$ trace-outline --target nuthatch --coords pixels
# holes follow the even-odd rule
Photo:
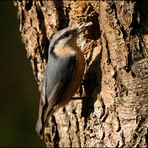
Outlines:
[[[57,32],[52,38],[50,42],[50,44],[48,52],[48,60],[46,68],[42,85],[41,90],[41,94],[39,107],[39,111],[38,120],[36,126],[36,130],[37,132],[40,136],[42,138],[44,130],[45,125],[49,117],[50,116],[58,109],[63,106],[67,104],[75,93],[79,87],[82,79],[83,77],[85,66],[85,62],[83,54],[80,49],[77,45],[76,40],[79,34],[87,29],[87,27],[91,26],[93,22],[86,22],[88,23],[84,23],[78,27],[73,28],[69,27]]]

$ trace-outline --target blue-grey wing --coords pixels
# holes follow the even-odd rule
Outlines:
[[[76,64],[76,57],[74,56],[71,56],[63,58],[59,59],[55,59],[54,57],[49,57],[47,67],[45,73],[44,79],[45,87],[45,91],[46,103],[44,104],[48,104],[47,107],[46,112],[44,118],[45,120],[48,113],[56,103],[62,99],[62,97],[64,94],[64,89],[65,91],[69,84],[69,82],[70,82],[74,72]]]

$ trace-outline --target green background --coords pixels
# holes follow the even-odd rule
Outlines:
[[[19,31],[19,22],[17,18],[17,8],[13,6],[13,1],[1,0],[0,3],[0,147],[39,147],[44,146],[43,141],[41,141],[39,137],[35,131],[35,126],[37,118],[38,110],[39,94],[36,82],[33,75],[31,65],[29,59],[27,59],[25,47],[21,41],[21,34]]]

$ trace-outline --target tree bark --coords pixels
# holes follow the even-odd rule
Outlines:
[[[88,51],[85,53],[86,65],[86,69],[82,85],[76,95],[79,96],[86,96],[82,99],[78,100],[71,100],[70,103],[63,108],[57,111],[53,116],[49,118],[49,124],[46,128],[45,138],[45,142],[48,147],[52,146],[69,147],[125,147],[129,146],[136,147],[144,147],[148,146],[148,31],[148,4],[147,0],[135,1],[130,0],[126,1],[118,1],[114,0],[110,1],[63,1],[54,0],[46,1],[36,0],[24,1],[16,0],[16,4],[18,9],[18,17],[20,21],[20,32],[27,51],[27,55],[32,63],[33,72],[39,86],[40,86],[45,68],[46,67],[48,48],[51,36],[56,32],[68,26],[76,26],[82,22],[87,21],[92,21],[93,25],[92,28],[78,39],[78,44],[82,49]]]

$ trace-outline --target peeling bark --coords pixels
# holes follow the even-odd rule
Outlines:
[[[63,108],[59,110],[50,118],[48,127],[46,127],[45,142],[47,146],[70,147],[122,147],[137,146],[144,147],[148,146],[148,32],[148,4],[147,0],[137,1],[91,1],[59,1],[55,0],[45,1],[32,1],[22,1],[16,0],[16,4],[18,9],[18,17],[20,21],[20,31],[22,35],[22,41],[24,42],[27,52],[27,54],[30,59],[35,77],[39,86],[41,83],[46,65],[48,49],[51,36],[57,31],[68,26],[75,26],[85,21],[93,21],[93,26],[86,34],[81,36],[78,41],[78,45],[84,50],[85,48],[86,69],[82,86],[76,95],[79,96],[86,96],[80,100],[73,100]]]

